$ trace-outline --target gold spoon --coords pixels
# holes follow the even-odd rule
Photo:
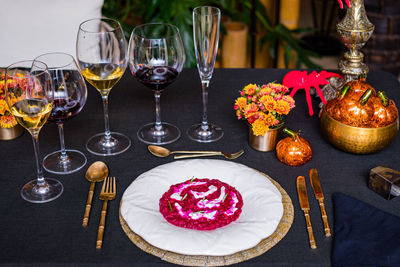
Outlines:
[[[238,152],[231,154],[227,153],[223,153],[219,151],[171,151],[166,148],[160,146],[150,145],[148,147],[149,152],[156,156],[161,157],[166,157],[172,154],[197,154],[195,155],[187,155],[175,156],[174,159],[178,159],[195,157],[200,156],[210,156],[221,155],[229,159],[234,159],[238,157],[244,153],[244,151],[242,150]]]
[[[95,184],[96,182],[104,180],[108,175],[109,171],[107,166],[104,162],[100,161],[97,161],[92,164],[89,167],[86,172],[85,177],[87,180],[91,182],[87,201],[85,210],[84,215],[82,226],[85,227],[88,225],[90,211],[91,209],[91,205],[94,192]]]
[[[177,154],[175,153],[184,154],[188,153],[195,154],[205,154],[216,153],[216,151],[171,151],[166,148],[159,146],[153,145],[149,145],[148,148],[149,152],[156,156],[161,157],[166,157],[172,154]]]

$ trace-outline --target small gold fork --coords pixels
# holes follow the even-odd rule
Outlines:
[[[102,209],[101,214],[100,223],[99,223],[97,239],[96,245],[96,249],[101,249],[102,247],[103,237],[105,226],[105,222],[107,211],[107,204],[109,200],[111,200],[115,199],[116,195],[116,182],[115,177],[108,177],[104,180],[103,185],[100,194],[99,198],[100,200],[104,200]]]

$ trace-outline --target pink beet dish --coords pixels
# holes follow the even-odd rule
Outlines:
[[[164,193],[160,200],[159,204],[161,213],[167,221],[174,225],[181,227],[198,230],[213,230],[225,226],[238,219],[242,210],[243,202],[241,194],[233,187],[216,179],[203,179],[193,178],[182,183],[176,184],[171,186],[168,191]]]

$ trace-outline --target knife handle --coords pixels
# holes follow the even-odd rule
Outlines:
[[[329,226],[327,217],[324,204],[323,199],[319,199],[319,203],[321,212],[322,220],[323,220],[325,236],[328,237],[332,236],[331,235],[331,231]]]
[[[305,209],[304,214],[306,221],[307,229],[309,238],[310,246],[312,249],[316,249],[317,248],[315,239],[314,238],[313,231],[312,227],[308,210],[306,210]]]

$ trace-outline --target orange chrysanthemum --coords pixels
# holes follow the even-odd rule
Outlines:
[[[240,110],[244,109],[247,105],[247,99],[244,97],[240,97],[236,99],[235,104],[236,105],[238,106]]]
[[[17,123],[12,115],[4,115],[0,117],[0,127],[5,128],[10,128],[16,125],[17,125]]]
[[[266,115],[264,119],[265,121],[268,126],[274,126],[274,124],[276,120],[275,116],[273,116],[273,115],[269,113],[269,114]]]
[[[253,103],[246,105],[246,107],[244,109],[244,114],[245,118],[248,118],[256,114],[258,111],[259,110],[256,104],[254,103]]]
[[[8,109],[8,107],[6,101],[4,99],[0,99],[0,115],[4,115],[5,113]]]
[[[277,103],[276,108],[276,112],[279,114],[287,115],[290,111],[290,104],[284,100],[279,100],[275,103]]]
[[[258,88],[256,84],[250,84],[244,87],[246,88],[243,89],[247,95],[252,95],[256,93],[256,91]]]
[[[265,109],[270,112],[274,111],[276,107],[276,102],[273,97],[268,95],[265,95],[260,98],[260,102],[264,105]]]
[[[269,130],[269,128],[265,120],[261,119],[257,119],[252,125],[252,128],[254,135],[258,136],[263,135]]]

